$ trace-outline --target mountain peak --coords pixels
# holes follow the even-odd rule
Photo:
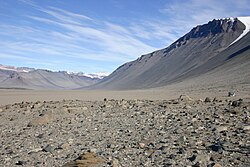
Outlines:
[[[244,17],[237,17],[238,20],[245,25],[245,28],[242,34],[234,41],[229,45],[231,45],[239,40],[247,34],[250,30],[250,16],[246,16]]]
[[[244,33],[246,29],[250,29],[248,27],[249,23],[248,20],[250,20],[250,17],[243,17],[235,18],[229,17],[231,18],[214,19],[205,24],[196,26],[188,33],[187,34],[180,38],[169,47],[166,49],[170,51],[171,50],[174,48],[176,48],[186,44],[189,40],[199,38],[204,38],[214,36],[218,34],[222,34],[231,33],[234,35],[232,36],[239,36],[239,38],[241,33],[242,37],[248,32]],[[236,43],[236,39],[234,39],[231,43],[235,41]]]

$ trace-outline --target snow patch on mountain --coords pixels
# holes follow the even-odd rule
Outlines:
[[[76,73],[75,75],[88,77],[93,79],[97,78],[95,79],[103,79],[103,78],[108,76],[110,73],[106,72],[102,72],[89,74],[82,73],[80,72],[81,73]]]
[[[0,64],[0,70],[5,70],[9,71],[22,72],[27,73],[31,71],[34,71],[36,69],[32,68],[24,67],[20,67],[8,66]]]
[[[246,27],[242,34],[234,41],[229,45],[231,45],[238,41],[239,40],[247,34],[250,30],[250,17],[237,17],[239,21],[241,21],[245,26]]]

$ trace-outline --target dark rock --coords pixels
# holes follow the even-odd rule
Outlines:
[[[211,163],[206,166],[208,167],[212,167],[216,164],[215,163]]]
[[[42,139],[44,135],[42,134],[37,135],[36,137],[41,139],[41,137]]]
[[[50,144],[48,144],[48,145],[44,147],[42,151],[47,152],[48,152],[52,153],[54,151],[54,147]]]
[[[199,162],[198,162],[193,165],[191,166],[194,167],[200,167],[201,166]]]
[[[206,97],[204,102],[211,102],[211,99],[208,97]]]
[[[233,101],[231,105],[234,107],[239,107],[242,103],[242,99],[235,101]]]
[[[183,148],[179,148],[178,152],[176,153],[180,154],[184,154],[185,153],[185,149]]]
[[[234,97],[236,95],[235,92],[228,92],[228,97],[232,97],[230,96]]]
[[[197,156],[195,154],[191,155],[193,156],[186,158],[191,161],[191,162],[195,160]]]
[[[215,97],[213,100],[213,102],[218,102],[217,98]]]
[[[172,154],[171,154],[166,158],[173,159],[177,156],[176,155]]]
[[[25,165],[26,163],[26,161],[20,161],[20,160],[16,162],[15,165]]]
[[[211,150],[217,152],[222,153],[222,152],[224,149],[222,143],[218,142],[218,143],[211,145],[209,147]]]

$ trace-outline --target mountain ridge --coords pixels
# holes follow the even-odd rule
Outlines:
[[[70,75],[84,76],[87,77],[94,79],[101,79],[109,75],[109,73],[107,72],[103,72],[89,73],[89,74],[81,72],[77,72],[61,71],[54,71],[46,69],[38,69],[27,67],[18,67],[7,65],[0,64],[0,70],[5,70],[19,72],[29,72],[37,70],[42,70],[52,72],[59,72],[66,73]]]
[[[136,60],[126,63],[116,69],[115,71],[98,83],[90,87],[90,89],[137,89],[150,88],[162,86],[175,82],[177,80],[193,77],[205,73],[219,65],[225,63],[227,55],[224,55],[224,51],[238,43],[246,37],[248,33],[242,35],[245,31],[249,32],[248,27],[241,20],[243,19],[233,18],[229,18],[225,19],[215,19],[203,25],[199,25],[195,27],[189,32],[164,49],[158,50],[140,57]],[[242,48],[244,44],[242,46],[238,46],[235,51],[232,50],[234,53]],[[243,17],[247,20],[250,20],[250,17]],[[248,45],[250,40],[245,40]],[[232,42],[238,39],[235,43]],[[232,53],[227,53],[231,55]]]
[[[94,74],[85,74],[81,72],[77,73],[75,73],[64,71],[52,71],[44,69],[38,69],[26,67],[19,67],[0,65],[0,88],[27,89],[74,89],[91,85],[98,82],[104,77],[105,77],[105,73],[100,74],[102,75]]]

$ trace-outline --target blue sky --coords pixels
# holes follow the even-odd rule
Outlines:
[[[215,18],[246,16],[250,15],[250,0],[228,0],[224,1],[212,0],[117,0],[38,0],[0,0],[0,64],[19,66],[25,66],[37,68],[44,68],[52,70],[63,70],[76,72],[80,71],[88,73],[101,72],[111,72],[124,63],[135,59],[142,55],[167,46],[189,31],[195,26],[199,24],[203,24]]]

